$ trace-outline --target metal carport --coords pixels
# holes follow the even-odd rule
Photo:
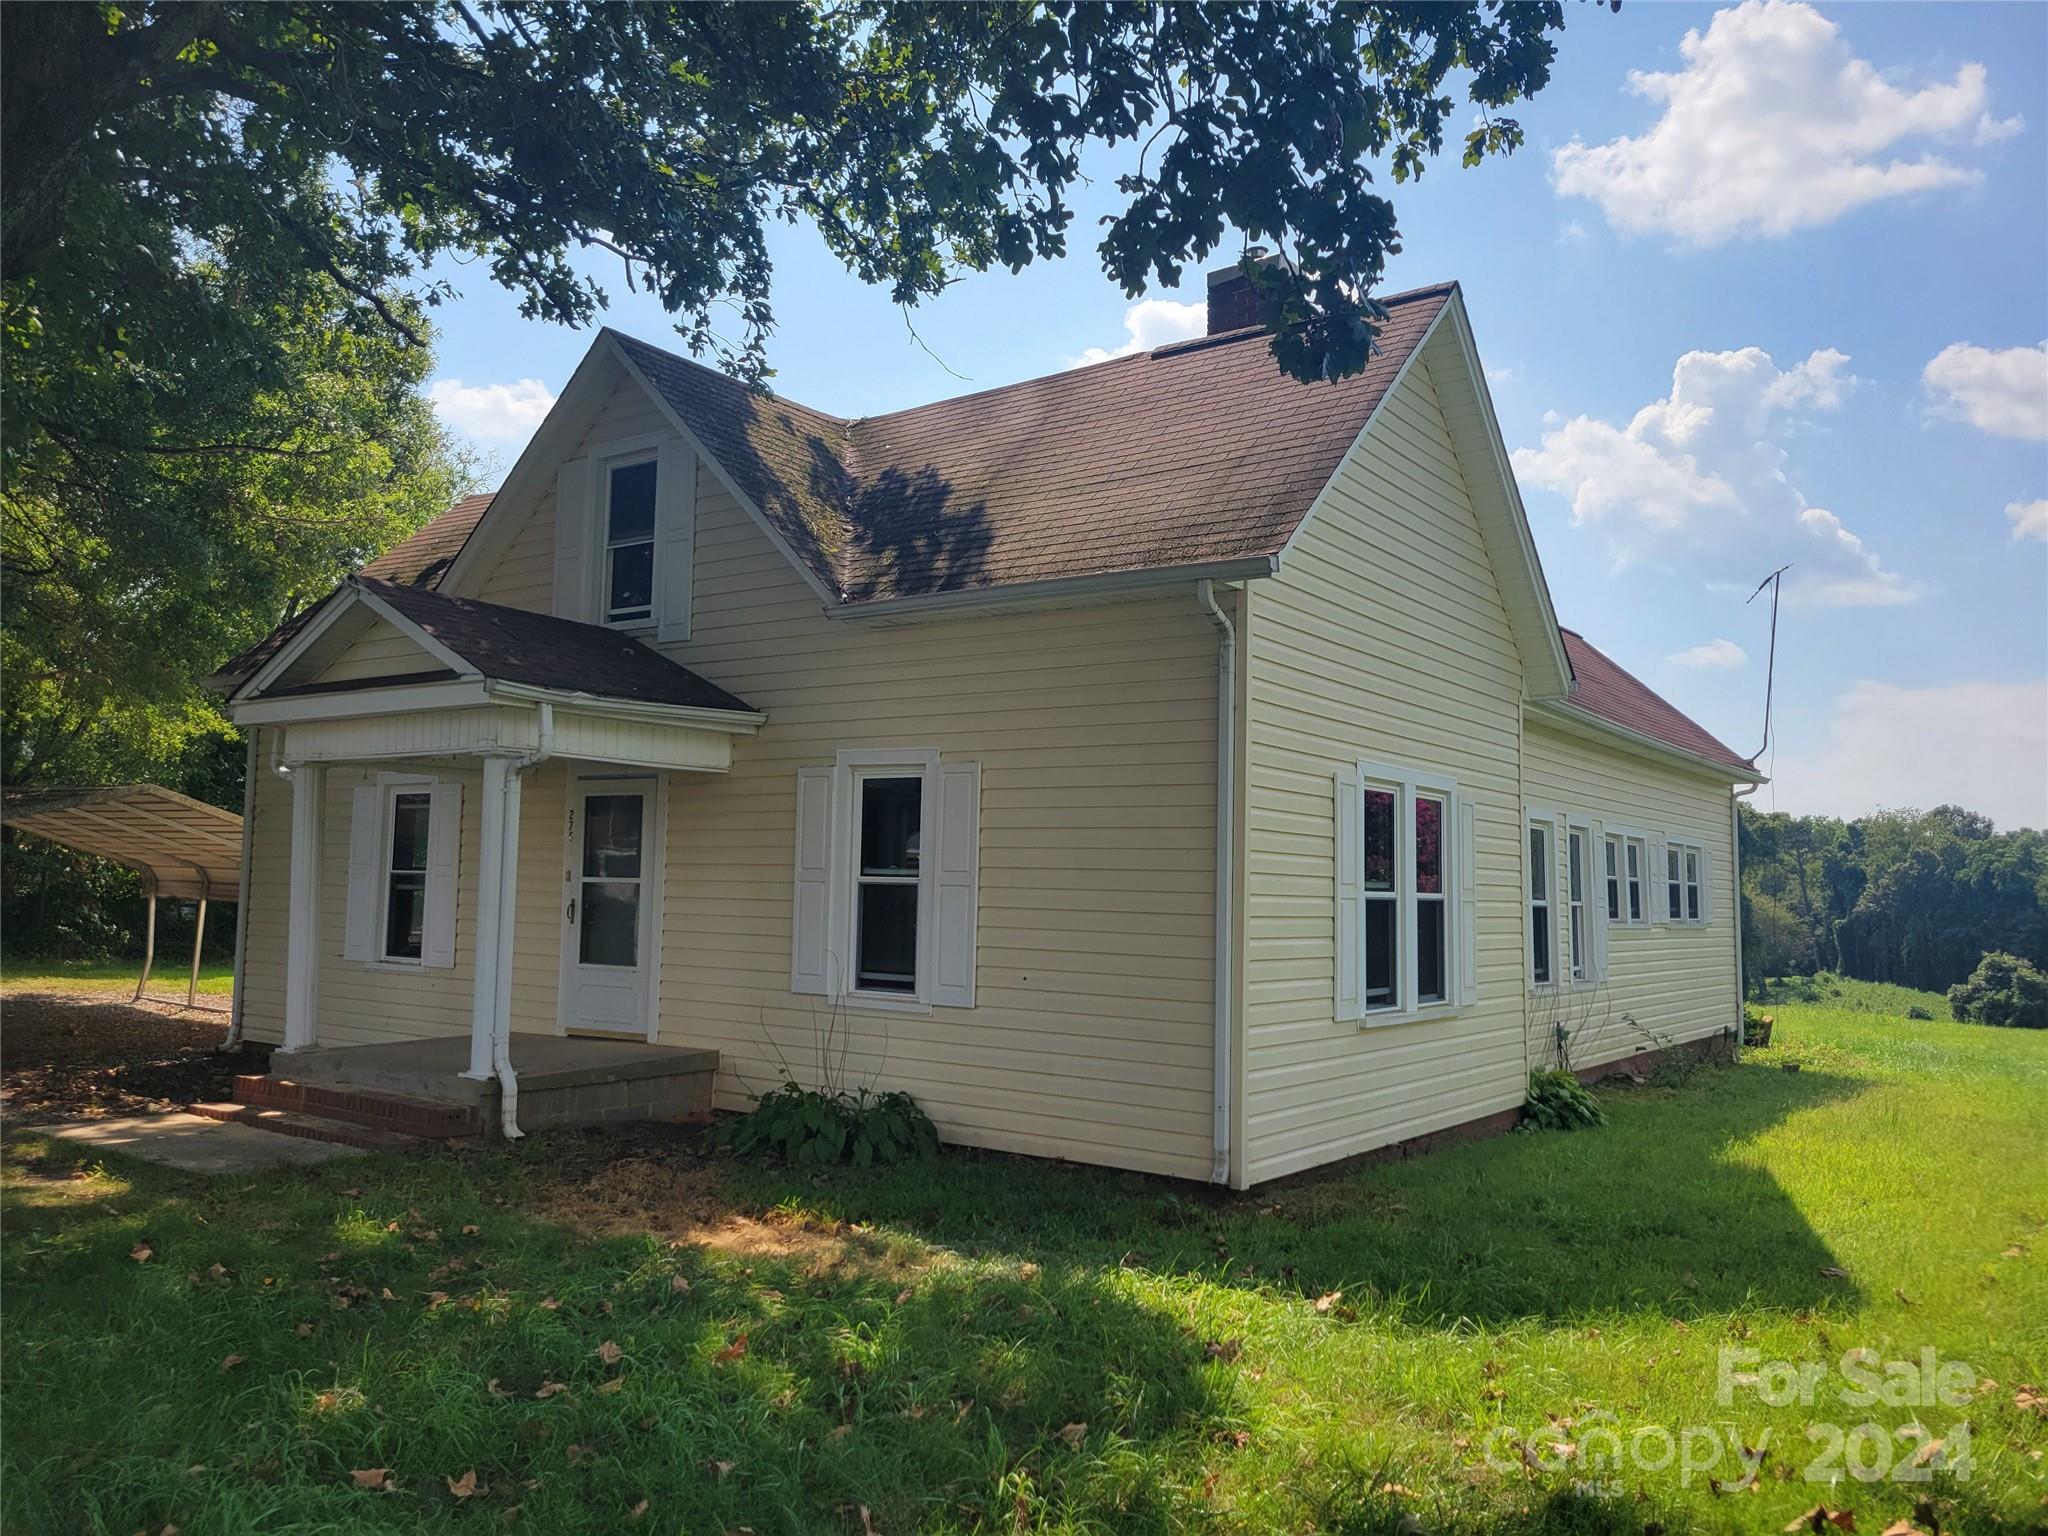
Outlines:
[[[0,823],[133,868],[144,876],[148,900],[143,967],[133,996],[140,1001],[149,978],[154,957],[157,898],[163,896],[193,899],[199,904],[186,1006],[194,1007],[208,900],[214,898],[239,900],[244,847],[243,817],[152,783],[96,787],[62,787],[10,790],[0,797]]]

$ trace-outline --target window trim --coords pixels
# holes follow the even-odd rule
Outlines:
[[[1460,960],[1459,901],[1453,897],[1463,852],[1459,845],[1457,780],[1450,773],[1359,760],[1357,766],[1361,836],[1363,821],[1363,794],[1370,789],[1395,791],[1395,896],[1397,907],[1395,1005],[1370,1009],[1365,1004],[1368,935],[1364,891],[1360,890],[1357,941],[1359,1014],[1355,1022],[1359,1030],[1457,1016],[1468,1006],[1457,999]],[[1420,955],[1415,872],[1415,801],[1418,796],[1439,800],[1442,806],[1439,858],[1444,912],[1443,926],[1445,995],[1441,1001],[1421,1001],[1417,994]]]
[[[662,449],[668,434],[650,433],[590,445],[588,456],[596,482],[589,498],[594,504],[588,543],[588,557],[592,573],[586,587],[594,594],[593,610],[601,626],[632,634],[658,630],[660,610],[660,509],[662,493]],[[649,612],[643,617],[614,620],[610,616],[609,587],[611,544],[609,529],[612,471],[642,463],[653,464],[655,471],[654,525],[647,539],[651,555]]]
[[[432,845],[432,792],[440,781],[435,775],[378,773],[376,783],[379,792],[378,849],[375,884],[376,900],[371,957],[362,963],[369,968],[409,973],[429,969],[426,958],[431,948],[428,926],[428,884],[431,877],[431,851],[428,870],[422,871],[422,929],[421,954],[416,957],[389,954],[389,901],[397,798],[402,794],[419,794],[428,797],[426,838],[429,851]]]
[[[1548,991],[1558,987],[1559,970],[1556,881],[1558,819],[1553,812],[1532,808],[1525,813],[1523,843],[1523,900],[1525,920],[1525,972],[1531,990]],[[1537,976],[1536,913],[1539,908],[1548,913],[1547,978]],[[1530,846],[1531,834],[1541,834],[1545,844],[1544,897],[1536,896],[1536,875],[1541,867]]]
[[[928,1014],[932,1013],[934,892],[938,871],[935,842],[937,798],[940,788],[938,749],[931,748],[842,749],[836,756],[833,786],[834,822],[828,951],[835,949],[844,958],[836,970],[845,979],[833,996],[836,1002],[864,1010]],[[911,992],[869,990],[857,986],[858,867],[860,827],[860,786],[867,778],[914,777],[921,778],[915,982]]]
[[[1586,856],[1592,845],[1592,823],[1581,819],[1567,818],[1565,843],[1566,885],[1564,892],[1569,938],[1565,951],[1565,978],[1572,987],[1590,984],[1595,979],[1594,930],[1586,915],[1591,909],[1592,863]],[[1579,896],[1575,901],[1571,892],[1571,876],[1576,871],[1579,876]],[[1574,860],[1572,849],[1575,841],[1580,855]],[[1578,951],[1575,959],[1571,953],[1574,946]]]
[[[1676,884],[1680,916],[1666,916],[1665,921],[1672,926],[1707,927],[1706,850],[1704,839],[1694,834],[1681,832],[1666,835],[1667,861],[1674,856],[1679,862],[1679,879]],[[1659,884],[1669,884],[1667,867],[1667,879]],[[1669,896],[1667,889],[1667,913]]]
[[[1620,926],[1647,927],[1653,924],[1648,894],[1649,884],[1648,864],[1651,840],[1646,833],[1626,830],[1622,833],[1623,853],[1623,918]],[[1630,853],[1637,854],[1632,873],[1629,864]]]
[[[1607,923],[1618,926],[1624,921],[1625,901],[1625,859],[1624,834],[1616,829],[1604,829],[1601,840],[1602,854],[1601,872],[1602,908]],[[1608,860],[1608,854],[1613,854],[1611,869]]]

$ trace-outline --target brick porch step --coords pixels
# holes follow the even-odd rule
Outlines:
[[[292,1111],[230,1102],[195,1103],[188,1107],[192,1114],[217,1121],[241,1124],[298,1138],[333,1143],[372,1151],[403,1150],[427,1145],[426,1138]]]
[[[481,1134],[482,1122],[477,1105],[420,1099],[378,1090],[304,1083],[281,1077],[242,1075],[234,1080],[234,1100],[245,1105],[303,1113],[420,1137],[443,1138]]]

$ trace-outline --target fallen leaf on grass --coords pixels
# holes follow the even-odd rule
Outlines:
[[[2044,1394],[2040,1389],[2030,1384],[2020,1384],[2015,1390],[2013,1401],[2015,1407],[2024,1411],[2029,1410],[2038,1415],[2048,1417],[2048,1394]]]
[[[465,1224],[461,1229],[461,1235],[471,1237],[480,1236],[481,1230],[479,1224]]]
[[[1085,1421],[1069,1422],[1058,1431],[1058,1437],[1070,1447],[1079,1448],[1085,1440],[1087,1432],[1087,1425]]]
[[[742,1332],[730,1344],[714,1353],[713,1360],[718,1363],[728,1363],[744,1356],[748,1349],[748,1335]]]
[[[154,1248],[151,1242],[146,1239],[135,1244],[130,1250],[129,1257],[136,1262],[140,1263],[149,1261],[154,1256]]]
[[[622,1358],[623,1350],[613,1340],[607,1339],[594,1349],[593,1353],[605,1364],[615,1364]]]
[[[545,1380],[533,1395],[538,1400],[546,1400],[567,1390],[567,1384],[562,1382],[550,1380]]]
[[[732,1461],[710,1459],[703,1463],[704,1470],[710,1472],[718,1479],[722,1481],[736,1469],[736,1463]]]
[[[1855,1522],[1853,1514],[1850,1510],[1830,1510],[1823,1504],[1818,1504],[1783,1528],[1784,1533],[1821,1532],[1831,1524],[1844,1531],[1855,1531]]]
[[[548,1310],[559,1310],[561,1303],[557,1298],[550,1296],[545,1298],[538,1304],[541,1309]]]
[[[687,1294],[691,1288],[689,1282],[684,1275],[678,1273],[671,1275],[670,1288],[673,1294]]]
[[[851,1432],[853,1427],[851,1423],[842,1423],[829,1432],[825,1437],[827,1442],[835,1442],[845,1439]]]
[[[488,1487],[479,1484],[477,1471],[472,1468],[460,1478],[444,1478],[449,1494],[458,1499],[465,1499],[488,1493]]]
[[[573,1464],[595,1453],[595,1447],[587,1444],[579,1443],[571,1443],[566,1449],[567,1460]]]
[[[907,1287],[897,1293],[894,1299],[894,1304],[898,1306],[904,1305],[911,1300],[914,1294],[913,1288]]]
[[[295,1325],[295,1332],[298,1338],[307,1338],[312,1336],[316,1330],[315,1325],[308,1321],[302,1321]]]
[[[1314,1300],[1313,1307],[1314,1311],[1320,1314],[1326,1314],[1330,1312],[1337,1302],[1341,1300],[1343,1294],[1342,1290],[1335,1290],[1320,1296]]]
[[[644,1518],[650,1507],[650,1500],[643,1498],[627,1512],[628,1521],[637,1522]]]
[[[1885,1528],[1880,1536],[1929,1536],[1925,1530],[1908,1519],[1901,1517]]]
[[[382,1288],[381,1293],[381,1299],[387,1302],[396,1302],[400,1299],[392,1289],[387,1286]]]
[[[1846,1269],[1838,1266],[1825,1266],[1818,1271],[1824,1277],[1834,1279],[1850,1279],[1849,1273]]]
[[[395,1482],[391,1479],[389,1468],[354,1469],[349,1474],[355,1487],[367,1490],[393,1492],[397,1491]]]
[[[1895,1288],[1895,1298],[1903,1305],[1910,1307],[1915,1305],[1902,1288]]]
[[[1227,1364],[1234,1362],[1239,1358],[1242,1349],[1241,1340],[1234,1338],[1220,1340],[1211,1340],[1205,1346],[1205,1356]]]
[[[245,1357],[239,1354],[231,1354],[223,1358],[220,1364],[219,1371],[224,1374],[245,1362]]]
[[[608,1395],[618,1393],[624,1386],[624,1378],[612,1378],[600,1384],[595,1390],[600,1394]]]
[[[216,1262],[208,1268],[208,1275],[216,1281],[225,1280],[231,1272],[220,1262]]]

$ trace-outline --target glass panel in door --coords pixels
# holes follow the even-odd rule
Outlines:
[[[631,968],[638,964],[637,948],[642,884],[642,856],[645,798],[641,793],[595,793],[585,796],[580,873],[580,912],[578,959],[582,964]]]

